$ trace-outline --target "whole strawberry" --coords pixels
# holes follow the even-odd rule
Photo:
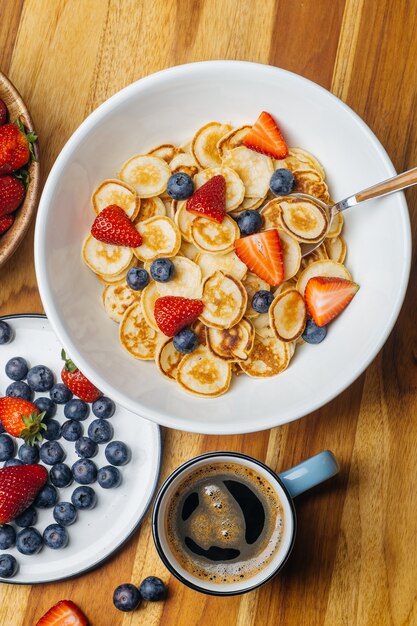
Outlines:
[[[61,355],[62,359],[65,361],[65,365],[61,372],[61,378],[66,387],[75,395],[86,402],[93,402],[103,395],[84,375],[76,366],[71,359],[68,359],[64,350],[62,350]]]
[[[0,175],[9,174],[17,170],[26,164],[30,159],[31,155],[34,157],[32,145],[37,139],[37,135],[31,132],[27,133],[19,119],[17,124],[5,124],[0,127]]]
[[[10,175],[0,176],[0,217],[11,213],[16,210],[23,200],[25,195],[25,185],[14,176]]]
[[[0,421],[6,431],[12,436],[24,439],[27,444],[33,445],[37,441],[43,440],[42,430],[46,430],[46,426],[42,421],[45,415],[45,412],[40,413],[39,409],[31,402],[22,398],[8,397],[0,397]]]
[[[4,101],[0,99],[0,126],[4,125],[6,123],[8,116],[8,110]]]
[[[225,208],[226,204],[226,183],[225,178],[221,175],[216,175],[210,179],[198,189],[194,193],[187,201],[186,210],[192,213],[215,221],[221,223],[224,219],[226,212]]]
[[[98,240],[110,244],[136,248],[142,244],[142,237],[128,217],[123,209],[116,205],[110,205],[99,213],[95,219],[91,229],[91,234]]]
[[[14,215],[10,214],[11,215],[5,215],[2,217],[0,217],[0,235],[1,235],[7,231],[11,227],[14,222]]]
[[[4,524],[8,523],[17,517],[31,505],[41,488],[46,484],[48,477],[48,473],[45,467],[34,463],[33,465],[26,465],[12,466],[0,469],[0,524]]]
[[[165,296],[157,299],[155,303],[155,307],[154,312],[155,320],[160,330],[166,335],[170,337],[175,335],[186,326],[192,323],[202,313],[203,307],[203,301],[174,296]]]

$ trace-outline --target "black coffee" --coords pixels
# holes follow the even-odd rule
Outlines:
[[[275,490],[265,478],[252,469],[236,463],[218,462],[197,469],[179,485],[169,505],[166,527],[168,541],[175,557],[189,573],[216,583],[238,582],[256,575],[268,565],[280,546],[284,525],[282,504]]]

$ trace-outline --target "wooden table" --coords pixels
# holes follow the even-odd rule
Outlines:
[[[416,265],[415,256],[410,288],[397,324],[384,348],[364,375],[339,397],[315,413],[287,426],[251,435],[217,437],[165,431],[162,479],[181,462],[198,453],[222,448],[246,452],[281,470],[325,448],[333,449],[343,466],[339,478],[298,500],[299,532],[295,550],[284,572],[271,583],[243,597],[216,599],[193,592],[170,577],[158,558],[151,539],[149,513],[140,531],[116,557],[98,570],[75,580],[38,587],[1,585],[0,618],[1,626],[32,626],[48,607],[62,598],[71,598],[85,610],[93,626],[164,625],[216,625],[373,626],[417,624],[417,489],[417,419]],[[40,139],[44,179],[66,140],[91,111],[122,87],[143,76],[171,65],[207,59],[246,59],[283,67],[316,81],[346,101],[377,133],[400,172],[417,164],[417,6],[416,0],[225,0],[0,0],[0,67],[19,88],[31,111]],[[0,272],[0,313],[42,312],[33,265],[33,228],[17,253]],[[144,606],[132,614],[121,614],[112,607],[112,591],[119,583],[139,580],[150,574],[160,575],[170,586],[167,602]],[[414,232],[417,226],[417,190],[407,192]]]

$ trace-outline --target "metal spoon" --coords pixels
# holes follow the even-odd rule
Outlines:
[[[310,200],[316,203],[326,211],[329,217],[328,227],[326,233],[329,231],[333,219],[337,213],[367,200],[391,194],[411,186],[417,184],[417,167],[395,176],[357,193],[348,197],[341,201],[333,205],[328,205],[322,201],[308,194],[296,193],[290,195],[298,197],[305,200]],[[306,256],[321,245],[326,235],[319,242],[310,244],[301,244],[302,257]]]

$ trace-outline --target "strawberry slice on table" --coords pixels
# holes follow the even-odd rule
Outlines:
[[[65,361],[65,365],[61,372],[61,378],[66,387],[75,395],[86,402],[93,402],[103,395],[100,390],[92,384],[76,366],[71,359],[67,358],[65,351],[61,350],[61,358]]]
[[[267,112],[263,111],[244,139],[243,144],[248,148],[276,159],[284,159],[288,154],[288,147],[278,126],[272,116]]]
[[[344,279],[332,277],[313,277],[308,282],[305,291],[305,300],[310,314],[317,326],[322,327],[326,325],[342,312],[351,301],[359,289],[359,285],[351,281]]]
[[[95,219],[91,229],[91,233],[95,239],[110,244],[136,248],[142,244],[142,237],[126,214],[122,208],[116,205],[110,205],[99,213]]]
[[[37,441],[43,440],[42,430],[46,430],[46,426],[42,421],[45,415],[45,412],[40,413],[39,409],[31,402],[22,398],[8,397],[2,397],[0,400],[0,421],[4,428],[10,435],[24,439],[27,444],[32,445]]]
[[[254,273],[272,286],[278,286],[284,279],[284,267],[282,247],[277,228],[264,231],[240,238],[235,243],[235,251],[240,260]]]
[[[37,139],[36,133],[31,132],[26,133],[25,128],[19,119],[16,124],[5,124],[0,127],[0,175],[9,174],[19,169],[28,163],[31,157],[35,158],[32,145]]]
[[[41,488],[46,484],[48,477],[48,472],[44,466],[37,464],[13,466],[0,469],[0,524],[4,524],[8,523],[17,517],[32,504]]]
[[[16,210],[23,200],[25,195],[25,185],[14,176],[10,175],[0,176],[0,217],[7,215]]]
[[[198,189],[194,193],[187,201],[186,210],[194,214],[210,219],[219,223],[222,223],[226,214],[226,183],[225,178],[221,175],[216,175],[210,179]]]
[[[201,300],[190,299],[182,297],[172,296],[165,296],[157,299],[155,303],[154,316],[157,324],[162,333],[170,337],[174,336],[182,329],[195,321],[202,312],[204,306]]]
[[[15,215],[5,215],[1,217],[0,218],[0,235],[6,232],[7,232],[14,222],[15,217],[13,216]]]
[[[75,603],[69,600],[61,600],[47,611],[47,613],[37,621],[36,626],[87,626],[88,622],[86,617]]]

